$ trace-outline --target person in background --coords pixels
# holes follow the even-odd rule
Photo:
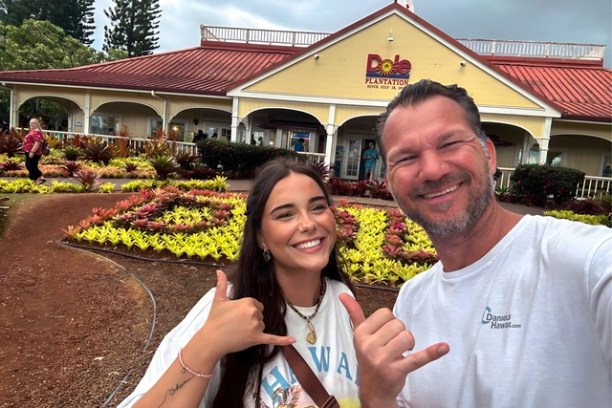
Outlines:
[[[203,140],[204,140],[208,137],[207,136],[200,128],[194,136],[192,142],[196,144],[200,141]]]
[[[358,400],[356,359],[352,341],[353,334],[348,314],[338,299],[339,294],[353,295],[353,287],[338,258],[336,243],[336,223],[330,196],[320,175],[307,165],[277,159],[266,164],[260,171],[248,196],[243,241],[236,267],[229,275],[229,283],[224,272],[218,271],[216,288],[209,291],[188,314],[185,319],[166,336],[156,352],[146,373],[132,394],[118,406],[123,407],[171,407],[245,407],[314,406],[313,401],[296,381],[288,363],[280,352],[280,346],[292,344],[311,367],[325,388],[344,406],[357,406]]]
[[[299,138],[297,142],[294,146],[294,151],[297,152],[303,152],[305,151],[304,140],[303,138]]]
[[[612,387],[612,229],[548,217],[517,214],[502,207],[495,199],[493,175],[497,166],[495,146],[482,130],[478,108],[464,89],[455,85],[446,86],[429,80],[423,80],[404,88],[389,105],[379,121],[379,146],[388,171],[387,182],[394,199],[407,216],[422,226],[432,240],[440,260],[431,269],[412,278],[402,286],[393,311],[378,310],[365,320],[358,304],[351,298],[341,296],[355,326],[355,342],[360,370],[360,394],[363,407],[593,407],[610,408]]]
[[[9,123],[4,120],[0,120],[0,134],[8,133],[9,129]]]
[[[373,180],[373,175],[377,161],[379,157],[379,153],[375,146],[374,142],[370,142],[367,149],[363,152],[364,168],[364,174],[366,180]]]
[[[29,131],[24,138],[22,145],[22,148],[25,154],[25,165],[29,175],[29,179],[33,181],[37,184],[43,184],[46,180],[39,168],[38,165],[43,153],[43,142],[44,136],[42,132],[39,120],[36,118],[31,118],[29,122]]]

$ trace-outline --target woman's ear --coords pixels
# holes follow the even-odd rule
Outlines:
[[[258,233],[257,236],[257,245],[261,248],[259,249],[265,250],[266,248],[266,246],[262,236],[261,233]]]

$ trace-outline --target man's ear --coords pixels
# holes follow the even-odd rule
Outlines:
[[[486,140],[486,147],[489,159],[489,164],[492,175],[496,172],[497,168],[496,155],[496,151],[495,146],[491,139],[487,137]]]

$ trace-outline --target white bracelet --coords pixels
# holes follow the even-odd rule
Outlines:
[[[215,372],[214,370],[210,373],[201,373],[194,370],[187,366],[184,362],[182,358],[182,349],[179,348],[178,357],[179,362],[183,369],[183,371],[186,371],[195,376],[199,378],[212,378]]]

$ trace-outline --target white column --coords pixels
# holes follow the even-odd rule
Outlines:
[[[275,146],[278,147],[282,147],[282,142],[283,130],[278,128],[276,129],[275,138]]]
[[[330,104],[329,108],[328,123],[326,127],[327,135],[326,141],[325,156],[325,162],[330,168],[333,166],[333,162],[335,154],[334,149],[335,144],[334,142],[337,135],[337,127],[335,126],[336,104]]]
[[[250,117],[249,117],[245,124],[246,128],[245,143],[247,144],[251,144],[252,140],[252,136],[251,136],[253,132],[252,129],[252,121]],[[254,141],[257,142],[257,140]]]
[[[18,107],[16,106],[15,105],[16,101],[15,100],[15,88],[11,86],[10,90],[9,103],[9,123],[11,127],[18,127],[19,125]]]
[[[549,117],[545,119],[544,130],[542,136],[539,140],[540,149],[539,156],[539,164],[546,164],[547,156],[549,149],[550,134],[552,125],[552,118]]]
[[[337,136],[337,130],[336,126],[332,124],[328,124],[326,128],[327,133],[325,153],[325,157],[324,161],[330,168],[333,166],[333,162],[335,154],[334,149],[335,144],[334,142]]]
[[[91,105],[91,95],[89,91],[86,91],[85,100],[85,105],[83,111],[84,116],[83,121],[83,133],[87,136],[90,132],[90,127]]]
[[[231,129],[231,134],[230,138],[231,142],[238,142],[238,125],[240,121],[239,118],[240,120],[238,113],[239,103],[239,99],[235,97],[233,99],[232,106]]]

